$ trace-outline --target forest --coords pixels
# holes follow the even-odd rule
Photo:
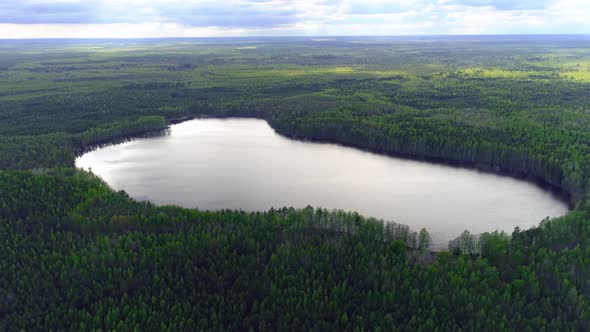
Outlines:
[[[590,55],[588,36],[553,36],[510,38],[499,36],[475,36],[459,38],[346,37],[319,41],[304,38],[30,41],[0,41],[0,304],[0,331],[83,331],[272,330],[412,331],[505,330],[544,331],[589,329],[590,313]],[[536,227],[505,232],[493,229],[477,235],[465,230],[442,251],[432,252],[428,232],[350,212],[313,208],[276,207],[268,211],[202,211],[136,201],[123,191],[116,192],[94,174],[76,169],[73,162],[80,154],[101,145],[166,130],[170,123],[197,116],[220,117],[240,116],[265,119],[279,133],[294,138],[334,142],[381,153],[462,165],[539,181],[560,191],[569,198],[573,210],[563,217],[543,220]]]

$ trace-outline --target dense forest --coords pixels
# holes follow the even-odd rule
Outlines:
[[[319,42],[301,38],[242,40],[19,42],[0,41],[0,316],[0,330],[108,330],[112,331],[249,330],[588,330],[590,319],[590,204],[588,197],[590,170],[590,39],[584,36],[523,37],[519,40],[480,36],[460,39],[386,38],[344,38]],[[169,123],[196,116],[242,116],[263,118],[284,135],[306,139],[332,141],[379,152],[467,165],[481,169],[537,179],[567,193],[574,208],[567,216],[544,221],[532,229],[472,234],[467,230],[450,243],[448,251],[431,252],[428,232],[347,212],[312,208],[282,208],[256,212],[194,210],[135,201],[124,192],[116,192],[95,175],[73,168],[76,156],[98,145],[165,130]]]

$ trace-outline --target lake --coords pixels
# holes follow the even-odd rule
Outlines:
[[[476,170],[390,157],[332,144],[316,143],[294,140],[278,135],[265,121],[256,119],[196,119],[172,126],[168,135],[138,139],[120,144],[107,146],[87,153],[77,159],[77,167],[88,169],[100,176],[114,189],[127,191],[134,199],[147,200],[157,204],[171,204],[208,210],[225,209],[239,209],[251,211],[263,211],[275,207],[291,206],[301,208],[309,205],[355,211],[365,215],[406,224],[418,232],[423,226],[431,233],[435,248],[443,247],[465,229],[477,233],[499,229],[511,233],[516,226],[525,229],[538,224],[543,218],[560,216],[568,213],[568,205],[563,199],[533,183],[505,176],[480,172]]]

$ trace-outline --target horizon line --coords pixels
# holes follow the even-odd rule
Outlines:
[[[12,38],[0,37],[0,41],[17,40],[155,40],[178,39],[212,39],[267,38],[281,39],[282,38],[332,38],[381,38],[404,37],[463,37],[484,36],[585,36],[590,37],[590,33],[508,33],[504,34],[490,33],[479,33],[475,34],[419,34],[381,35],[285,35],[281,36],[265,35],[239,36],[241,35],[231,36],[192,36],[188,37],[184,36],[154,37],[69,37],[50,37]]]

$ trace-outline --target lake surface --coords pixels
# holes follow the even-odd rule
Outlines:
[[[550,192],[532,183],[505,176],[483,173],[474,170],[388,157],[338,145],[306,142],[289,139],[276,134],[265,121],[254,119],[198,119],[171,126],[170,135],[140,139],[121,144],[104,147],[81,156],[76,162],[78,167],[91,170],[101,176],[113,189],[126,191],[135,199],[152,201],[157,204],[171,204],[202,209],[236,209],[262,211],[275,207],[292,206],[301,208],[308,205],[356,211],[362,214],[408,225],[416,231],[423,227],[429,229],[436,247],[442,247],[466,229],[474,233],[501,230],[511,233],[516,226],[525,229],[538,224],[543,218],[564,215],[569,210],[566,202]]]

